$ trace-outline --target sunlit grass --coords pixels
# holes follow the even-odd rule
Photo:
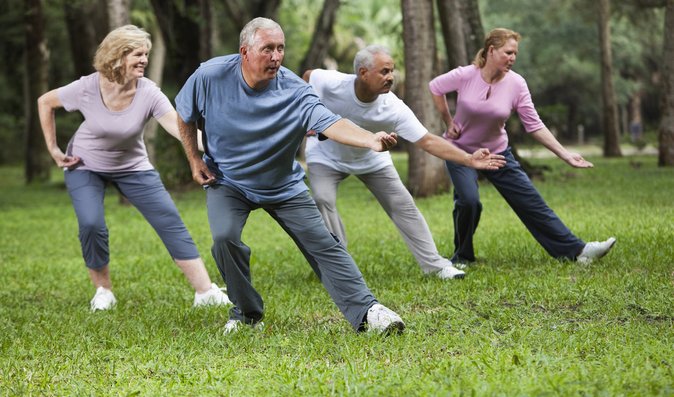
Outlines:
[[[404,335],[386,338],[353,333],[288,236],[262,211],[253,212],[243,237],[252,250],[253,281],[266,301],[265,331],[222,336],[227,310],[190,308],[193,293],[152,230],[134,208],[119,205],[113,192],[107,199],[106,210],[111,239],[112,273],[119,305],[111,312],[90,314],[87,307],[93,291],[80,257],[76,220],[67,194],[58,178],[47,187],[22,187],[18,168],[0,168],[0,318],[0,395],[459,395],[674,395],[674,293],[674,169],[658,168],[652,156],[620,159],[593,158],[594,170],[573,170],[557,160],[534,160],[552,167],[536,185],[551,206],[575,233],[587,241],[616,236],[619,241],[610,256],[586,266],[550,259],[491,186],[482,184],[483,217],[476,236],[477,264],[469,268],[465,281],[444,281],[423,275],[396,230],[369,192],[352,176],[341,185],[338,203],[349,235],[349,247],[375,296],[402,315],[408,327]],[[210,254],[210,234],[206,218],[203,192],[196,190],[173,195],[179,208],[205,259],[213,280],[221,281]],[[451,196],[446,194],[418,201],[442,254],[452,254]],[[405,161],[397,161],[404,177]]]

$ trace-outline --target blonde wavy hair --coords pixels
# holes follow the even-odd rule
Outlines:
[[[485,38],[484,45],[477,53],[472,64],[480,68],[484,67],[486,63],[486,57],[490,47],[492,46],[496,49],[503,47],[509,39],[513,39],[519,42],[521,38],[520,34],[512,30],[503,28],[497,28],[490,31]]]
[[[122,84],[125,78],[125,71],[123,67],[124,58],[130,53],[136,49],[145,46],[150,51],[152,44],[150,38],[150,34],[141,28],[134,25],[125,25],[111,31],[103,40],[99,45],[95,54],[93,65],[95,69],[110,81]]]

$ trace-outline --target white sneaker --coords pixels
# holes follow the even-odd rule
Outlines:
[[[368,310],[366,318],[368,326],[368,330],[382,334],[397,333],[402,333],[405,327],[405,324],[398,314],[384,306],[380,304],[375,304]]]
[[[108,310],[112,308],[116,303],[116,299],[112,291],[101,286],[97,288],[96,292],[90,303],[90,307],[92,312],[99,310]]]
[[[240,330],[243,325],[243,323],[239,320],[234,319],[230,319],[224,326],[224,334],[226,335],[237,332]],[[262,330],[264,327],[264,323],[260,321],[251,326],[251,328],[257,330]]]
[[[213,282],[210,289],[203,293],[195,293],[193,307],[212,305],[227,305],[232,303],[225,292],[227,290],[224,288],[220,288]]]
[[[592,262],[594,259],[598,259],[602,257],[607,254],[614,245],[616,241],[615,237],[611,237],[605,241],[601,242],[591,242],[587,243],[580,254],[577,258],[577,262],[585,264]]]
[[[443,268],[439,271],[435,273],[437,277],[444,280],[447,279],[463,279],[465,276],[465,272],[456,268],[452,264]]]

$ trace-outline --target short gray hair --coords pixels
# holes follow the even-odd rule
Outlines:
[[[252,20],[246,24],[240,33],[240,42],[238,46],[243,47],[244,45],[249,47],[254,44],[255,33],[260,29],[267,30],[278,30],[282,31],[281,26],[276,22],[270,19],[261,17],[257,17]]]
[[[356,75],[362,66],[370,70],[374,65],[374,57],[376,54],[383,53],[389,56],[391,56],[390,50],[386,47],[381,45],[370,45],[358,51],[354,58],[353,68]]]

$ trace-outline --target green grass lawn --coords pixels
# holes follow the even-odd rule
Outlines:
[[[400,313],[408,325],[405,334],[386,338],[353,332],[291,241],[264,211],[254,211],[244,232],[244,240],[252,249],[252,277],[266,304],[265,330],[222,335],[228,312],[219,308],[191,309],[193,292],[153,231],[133,208],[120,205],[114,192],[105,201],[111,241],[111,270],[119,305],[110,312],[89,313],[88,303],[94,292],[80,257],[76,220],[67,193],[58,179],[46,187],[23,187],[19,168],[0,167],[0,395],[140,395],[144,396],[261,395],[489,395],[601,395],[674,396],[674,169],[657,168],[654,156],[617,159],[591,158],[596,168],[577,171],[552,158],[533,161],[552,167],[536,185],[550,205],[578,236],[588,241],[617,237],[617,245],[607,257],[588,266],[548,258],[491,185],[481,185],[484,213],[475,239],[478,261],[463,280],[445,281],[423,275],[391,223],[361,182],[352,177],[343,182],[338,203],[349,235],[349,248],[378,300]],[[212,279],[222,282],[210,254],[210,239],[203,192],[196,190],[172,195],[205,258]],[[429,224],[442,255],[452,255],[451,197],[446,194],[416,201]],[[402,176],[405,158],[397,157]]]

